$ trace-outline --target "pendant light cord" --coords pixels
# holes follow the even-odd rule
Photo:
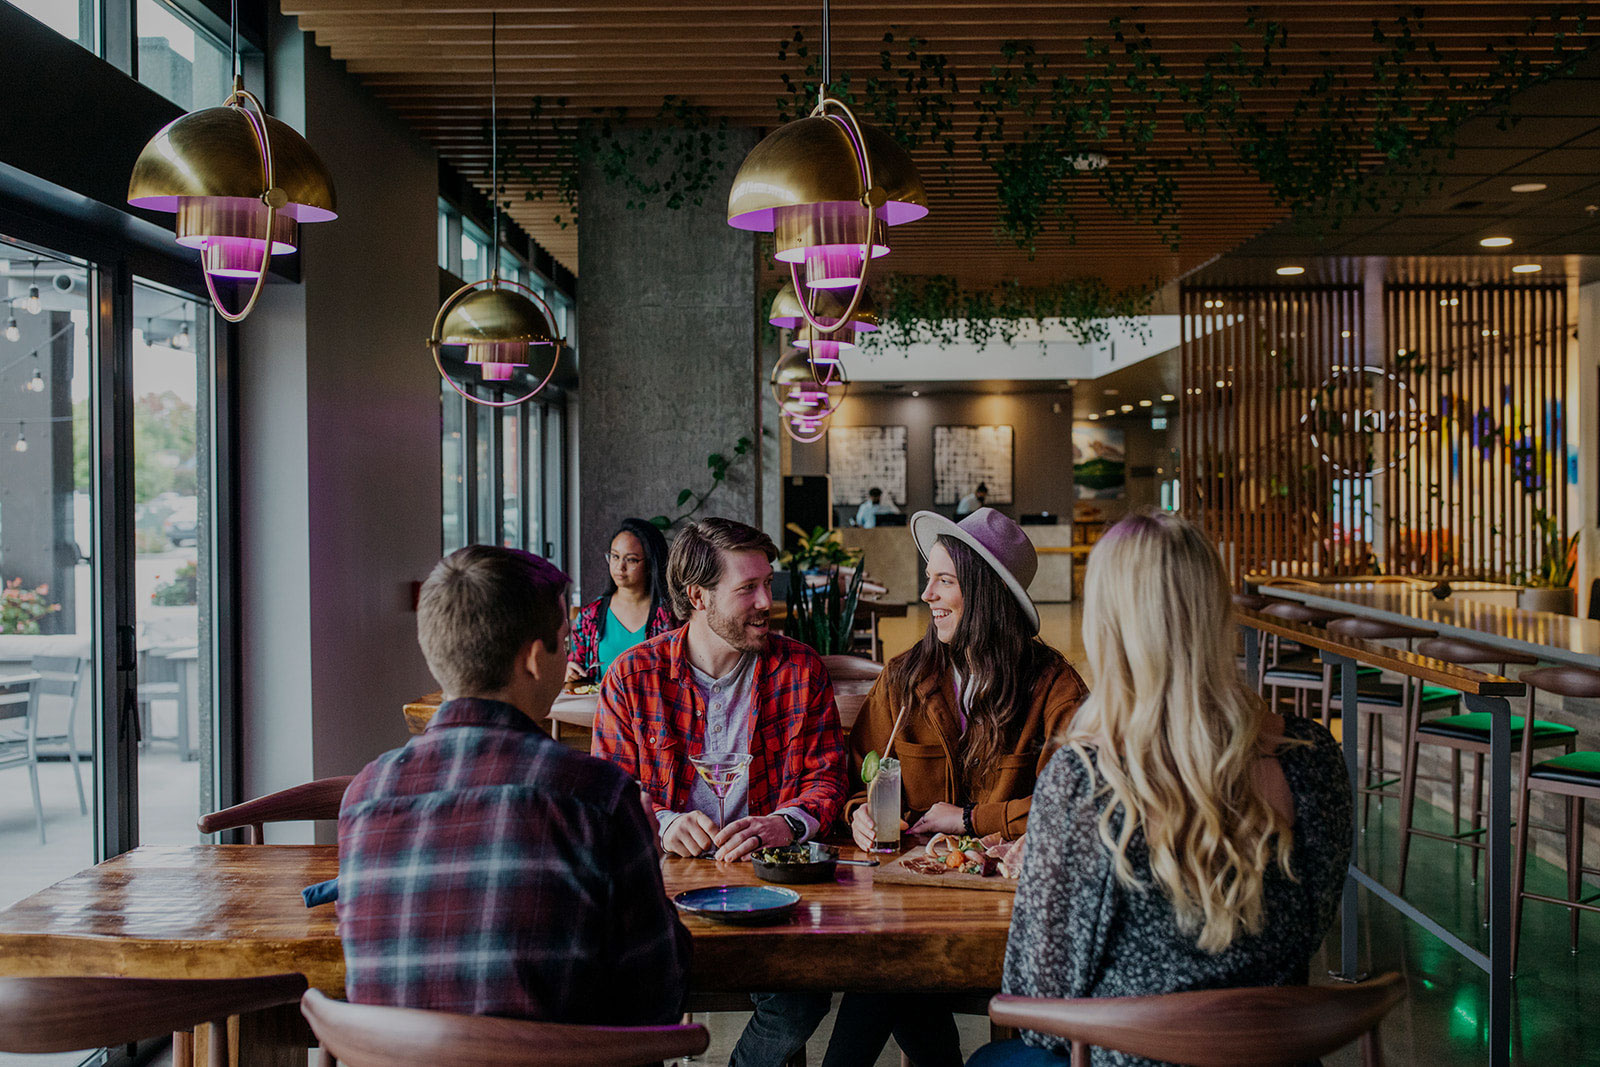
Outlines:
[[[822,0],[822,76],[819,88],[819,104],[827,98],[831,81],[831,33],[830,0]]]
[[[230,13],[230,63],[232,75],[236,81],[242,78],[242,73],[238,45],[238,0],[231,0]]]
[[[491,264],[492,275],[497,278],[500,258],[499,231],[500,233],[498,170],[497,83],[497,12],[491,12],[491,185],[493,246]]]

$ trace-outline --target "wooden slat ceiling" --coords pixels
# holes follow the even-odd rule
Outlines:
[[[778,45],[800,27],[815,50],[820,44],[820,3],[737,0],[578,0],[561,5],[510,0],[281,0],[284,9],[480,189],[488,190],[489,12],[498,11],[501,136],[528,139],[530,103],[542,97],[547,117],[559,97],[572,120],[620,106],[639,117],[654,115],[665,96],[675,95],[742,126],[774,127],[783,71],[799,76],[803,63],[779,60]],[[925,52],[946,54],[958,81],[955,154],[947,183],[940,171],[943,149],[924,147],[915,154],[928,186],[932,212],[926,220],[897,231],[891,269],[916,274],[952,273],[973,286],[1013,278],[1032,285],[1092,274],[1119,285],[1174,278],[1226,252],[1285,217],[1286,212],[1241,165],[1182,177],[1181,245],[1176,253],[1150,224],[1126,220],[1097,198],[1079,199],[1076,241],[1049,229],[1032,255],[996,233],[996,180],[974,143],[976,89],[1008,40],[1030,40],[1059,67],[1083,60],[1085,38],[1106,39],[1112,16],[1143,23],[1169,67],[1197,72],[1207,57],[1249,40],[1243,4],[1159,0],[1133,6],[1029,0],[887,0],[874,3],[835,2],[832,9],[833,65],[861,80],[875,72],[885,30],[926,39]],[[1373,41],[1372,19],[1391,27],[1398,8],[1393,2],[1303,0],[1257,5],[1262,14],[1288,24],[1288,44],[1274,54],[1293,71],[1277,88],[1253,90],[1248,102],[1265,113],[1287,113],[1310,80],[1332,62],[1363,67],[1381,50]],[[1552,0],[1458,0],[1427,6],[1425,32],[1457,75],[1488,70],[1487,45],[1521,34],[1530,16],[1550,13]],[[576,230],[554,224],[555,178],[543,175],[544,201],[525,201],[526,184],[508,182],[513,217],[566,267],[578,271]],[[1153,154],[1182,158],[1195,149],[1170,106]],[[530,135],[547,145],[548,126]],[[1536,47],[1524,52],[1536,60],[1549,52]]]

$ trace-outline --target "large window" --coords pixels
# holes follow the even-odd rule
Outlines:
[[[138,0],[135,11],[138,45],[136,68],[138,79],[187,111],[221,104],[232,87],[227,46],[210,36],[191,19],[163,0]]]
[[[76,42],[95,54],[100,54],[100,43],[98,38],[99,6],[95,0],[9,0],[12,4],[68,39]]]

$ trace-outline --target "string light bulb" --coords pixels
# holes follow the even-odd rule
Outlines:
[[[181,350],[186,350],[190,347],[191,340],[187,323],[183,324],[178,331],[173,337],[171,343],[174,348]]]
[[[42,310],[42,303],[40,291],[38,285],[30,285],[27,296],[24,302],[24,308],[29,315],[39,315]]]
[[[13,450],[18,453],[26,453],[28,450],[28,443],[25,436],[25,429],[23,423],[19,421],[18,439],[13,446]]]
[[[42,393],[45,388],[45,383],[40,371],[36,368],[32,376],[25,386],[26,391],[36,393]]]
[[[9,342],[15,343],[19,341],[21,336],[20,327],[14,315],[11,315],[7,321],[4,332],[5,339]]]

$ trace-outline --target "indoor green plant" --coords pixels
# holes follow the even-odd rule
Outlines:
[[[840,544],[837,531],[816,527],[808,534],[793,522],[787,527],[800,538],[796,548],[780,556],[780,562],[789,572],[789,585],[785,634],[809,646],[821,655],[846,654],[851,651],[854,618],[864,575],[861,555]],[[823,574],[823,583],[813,586],[808,581],[808,574]],[[847,581],[841,572],[844,567],[854,569]]]
[[[1547,611],[1570,615],[1575,614],[1576,591],[1571,585],[1576,566],[1576,549],[1579,533],[1564,534],[1556,517],[1536,508],[1533,521],[1533,534],[1537,557],[1534,569],[1526,578],[1525,587],[1519,595],[1519,606],[1525,609]]]

